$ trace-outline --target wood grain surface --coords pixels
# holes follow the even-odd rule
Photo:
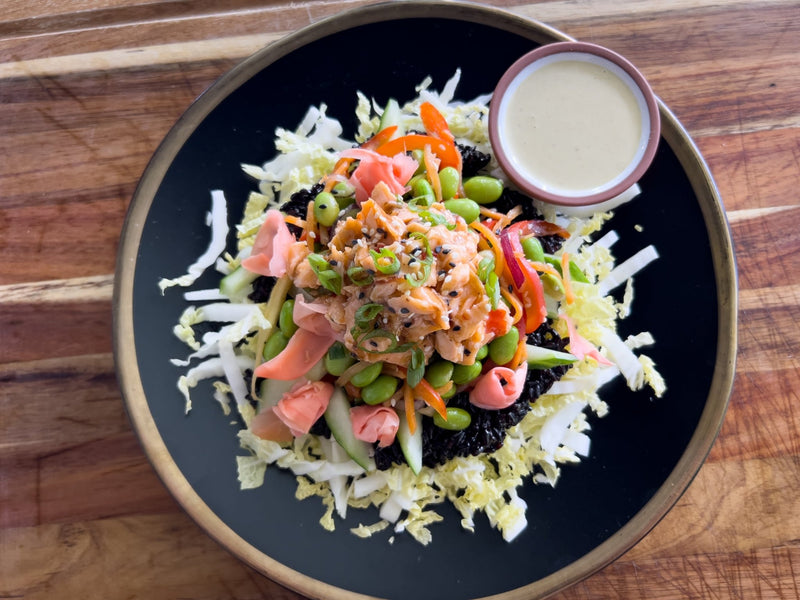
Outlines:
[[[239,598],[300,599],[230,556],[184,515],[153,472],[127,420],[116,381],[111,350],[111,292],[118,237],[136,182],[161,139],[195,97],[241,58],[303,26],[365,1],[212,0],[3,0],[0,11],[0,598]],[[613,564],[557,596],[558,600],[619,599],[800,599],[800,139],[800,2],[784,0],[562,0],[530,2],[501,1],[491,3],[549,24],[577,38],[609,46],[632,60],[693,136],[717,180],[736,247],[740,286],[739,353],[734,392],[720,435],[700,473],[675,507],[646,538]]]

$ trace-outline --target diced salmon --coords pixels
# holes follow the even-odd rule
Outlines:
[[[320,287],[319,280],[307,259],[309,254],[308,245],[304,242],[295,242],[288,247],[287,258],[287,273],[292,280],[295,286],[302,288],[310,288],[312,289]]]

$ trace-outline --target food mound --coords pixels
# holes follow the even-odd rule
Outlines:
[[[231,394],[245,426],[238,435],[247,455],[236,457],[243,489],[261,486],[268,464],[292,471],[298,479],[297,497],[320,496],[327,508],[320,523],[333,530],[335,513],[344,518],[347,508],[379,508],[379,521],[351,530],[364,537],[391,526],[428,544],[431,524],[441,518],[430,506],[448,500],[460,511],[464,529],[475,530],[474,513],[483,511],[508,541],[525,529],[525,502],[517,493],[526,478],[555,485],[561,462],[574,462],[589,451],[587,409],[604,416],[608,406],[597,396],[601,385],[621,373],[633,390],[648,384],[660,396],[665,387],[650,358],[632,351],[654,341],[646,331],[622,341],[615,330],[632,303],[632,276],[658,255],[651,246],[617,266],[609,250],[617,234],[591,239],[613,215],[604,213],[582,217],[561,215],[510,188],[495,166],[486,134],[487,96],[464,104],[451,99],[459,74],[438,94],[422,84],[417,98],[402,107],[392,99],[380,109],[359,93],[359,144],[341,138],[341,125],[313,106],[296,132],[277,131],[278,157],[261,167],[245,165],[245,172],[259,180],[260,192],[251,194],[237,229],[237,253],[225,253],[227,210],[222,192],[212,192],[212,243],[185,276],[159,284],[189,286],[212,263],[224,274],[218,290],[187,291],[187,301],[209,303],[187,308],[174,330],[195,352],[174,364],[191,367],[178,381],[190,410],[190,390],[204,379],[214,379],[214,396],[228,414]],[[609,292],[626,287],[620,302]],[[634,198],[637,187],[618,201]]]

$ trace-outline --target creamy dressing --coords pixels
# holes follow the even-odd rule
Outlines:
[[[517,169],[537,180],[541,187],[576,192],[600,188],[619,177],[633,162],[642,144],[643,110],[632,90],[620,77],[602,65],[580,60],[562,60],[548,63],[525,75],[504,101],[504,110],[506,150]]]

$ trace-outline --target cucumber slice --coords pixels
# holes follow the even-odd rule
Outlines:
[[[526,361],[529,367],[535,369],[545,369],[563,365],[568,365],[577,361],[577,357],[569,353],[557,351],[545,348],[530,345],[526,345],[527,355]]]
[[[351,459],[366,470],[371,470],[371,460],[369,455],[370,445],[363,441],[356,438],[352,430],[350,415],[350,403],[345,394],[340,388],[335,388],[324,415],[326,422],[332,433],[334,438],[345,451]]]
[[[229,274],[222,278],[219,285],[220,292],[226,296],[231,297],[235,297],[242,294],[244,291],[259,275],[248,270],[240,266]]]
[[[400,419],[397,434],[397,438],[406,461],[415,475],[419,473],[422,467],[422,414],[416,413],[416,428],[413,434],[410,431],[408,423],[404,413],[399,413]]]
[[[261,406],[275,406],[285,393],[289,391],[292,387],[299,382],[312,381],[320,381],[326,374],[323,360],[319,360],[304,376],[291,380],[285,380],[265,379],[261,382],[260,391]]]
[[[396,125],[398,128],[393,135],[392,139],[399,137],[405,134],[405,131],[400,121],[401,115],[401,110],[398,102],[391,97],[387,102],[380,120],[379,131],[391,126]]]

